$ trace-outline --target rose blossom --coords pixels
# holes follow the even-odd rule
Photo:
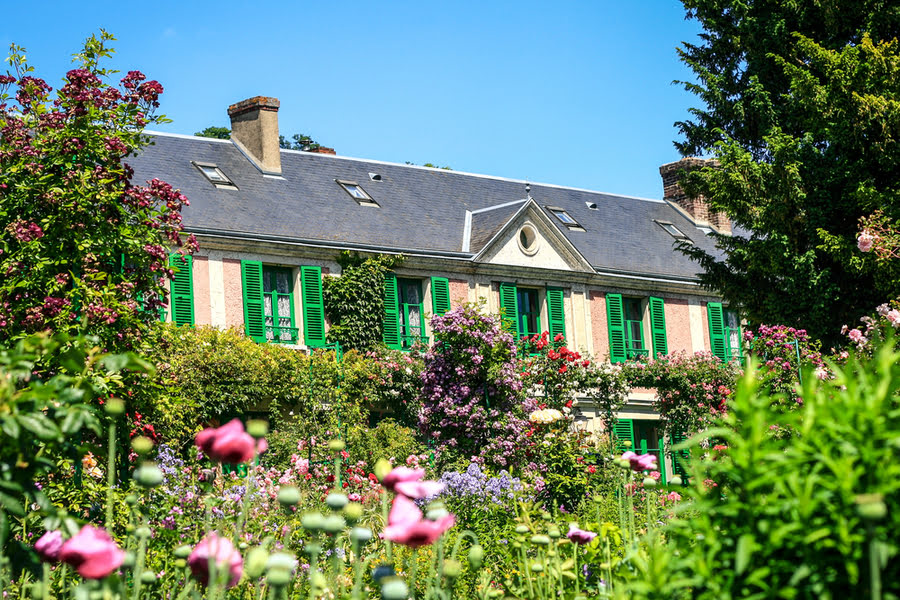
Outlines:
[[[114,542],[106,531],[91,525],[85,525],[77,534],[62,544],[58,556],[59,560],[75,567],[80,575],[87,579],[102,579],[117,570],[124,560],[125,554]]]
[[[874,245],[874,238],[868,231],[864,231],[860,233],[857,239],[857,244],[860,251],[865,252],[870,252]]]

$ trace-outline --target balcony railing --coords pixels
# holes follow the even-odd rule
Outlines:
[[[626,348],[626,358],[630,360],[640,357],[649,357],[649,350],[642,348],[632,348],[628,347],[630,348]]]
[[[429,342],[429,337],[420,332],[424,328],[417,327],[411,328],[408,332],[404,326],[401,336],[401,348],[405,349],[409,349],[418,344],[425,346],[428,346]]]
[[[265,329],[266,333],[266,338],[269,343],[291,344],[295,345],[299,343],[299,328],[294,327],[274,326],[266,325]]]

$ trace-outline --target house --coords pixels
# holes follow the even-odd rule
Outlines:
[[[241,328],[259,342],[291,344],[303,349],[326,344],[327,330],[322,299],[322,277],[339,274],[338,255],[342,250],[403,254],[406,258],[386,284],[385,343],[399,349],[431,336],[427,314],[445,312],[461,303],[483,299],[491,311],[505,310],[521,336],[548,330],[565,336],[568,345],[617,362],[639,354],[711,350],[725,360],[739,350],[739,324],[734,314],[698,285],[698,266],[672,247],[682,239],[714,252],[710,231],[731,232],[725,216],[709,213],[703,198],[687,198],[676,182],[681,169],[701,166],[703,161],[688,159],[660,167],[665,199],[653,200],[489,176],[338,156],[330,148],[311,153],[279,149],[277,99],[257,96],[230,106],[232,140],[225,140],[157,133],[151,145],[132,161],[137,181],[157,177],[181,189],[191,202],[183,212],[185,229],[198,237],[201,250],[181,266],[172,287],[172,319],[179,323]],[[650,391],[635,391],[621,414],[622,435],[658,449]],[[589,429],[595,426],[595,407],[581,406],[581,417]]]

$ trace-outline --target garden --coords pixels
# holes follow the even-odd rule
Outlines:
[[[334,599],[825,598],[899,598],[900,588],[897,530],[900,523],[900,354],[894,333],[900,325],[900,303],[893,301],[832,335],[837,347],[826,350],[802,328],[761,324],[744,331],[741,361],[724,362],[708,353],[658,355],[612,365],[544,333],[519,341],[482,305],[465,305],[432,317],[433,345],[402,352],[377,344],[378,294],[388,258],[355,259],[343,284],[363,285],[366,295],[329,282],[335,331],[345,342],[344,352],[321,348],[308,355],[276,344],[257,344],[239,331],[159,323],[173,269],[170,253],[191,254],[198,244],[181,227],[180,209],[188,200],[164,181],[133,186],[125,159],[147,142],[141,131],[163,118],[154,114],[162,86],[133,70],[110,86],[111,73],[101,66],[113,37],[106,33],[90,38],[54,99],[46,82],[33,76],[22,49],[13,46],[11,75],[0,75],[0,273],[0,579],[4,599]],[[616,415],[632,387],[653,388],[665,451],[645,452],[618,432]],[[891,220],[878,214],[861,224],[854,261],[892,261],[898,240]],[[586,404],[596,408],[605,433],[592,434],[580,426]],[[363,308],[347,307],[346,297],[372,298]]]

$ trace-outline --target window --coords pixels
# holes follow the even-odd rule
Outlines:
[[[625,331],[625,336],[626,356],[630,359],[640,356],[646,355],[647,351],[644,344],[643,327],[643,313],[640,299],[634,298],[625,298],[623,301],[623,308]]]
[[[357,183],[353,181],[348,181],[336,180],[339,185],[352,197],[361,205],[372,206],[379,206],[371,196]]]
[[[556,207],[548,206],[547,208],[557,219],[570,228],[581,228],[580,224],[564,209]]]
[[[298,328],[294,328],[293,285],[293,278],[292,269],[288,268],[264,266],[262,271],[263,279],[263,311],[265,330],[265,337],[267,341],[278,343],[296,344],[298,340]]]
[[[223,171],[214,164],[209,163],[191,162],[205,176],[208,181],[221,188],[236,188],[235,184],[225,175]]]
[[[668,470],[665,463],[665,444],[659,428],[659,421],[651,420],[623,419],[617,419],[612,431],[617,453],[622,452],[628,449],[638,454],[653,454],[656,458],[662,484],[667,481]],[[630,442],[630,448],[626,447],[625,441]]]
[[[725,362],[733,360],[742,360],[741,337],[740,319],[736,312],[724,308],[721,303],[711,302],[707,304],[711,352]]]
[[[540,321],[540,306],[538,302],[538,290],[534,289],[523,289],[519,288],[516,293],[516,297],[518,308],[518,332],[519,338],[541,334]]]
[[[423,303],[422,280],[398,278],[393,274],[389,274],[385,276],[384,305],[383,340],[388,347],[403,350],[409,350],[418,342],[428,344],[428,339],[426,335]]]

